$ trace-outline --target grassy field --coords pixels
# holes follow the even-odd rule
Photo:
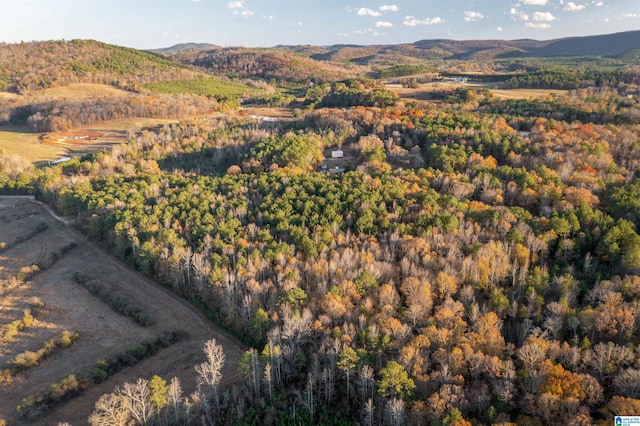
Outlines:
[[[146,84],[142,87],[154,92],[172,94],[193,94],[205,96],[214,96],[218,98],[236,98],[245,95],[259,92],[258,90],[247,85],[235,82],[223,80],[215,78],[209,78],[207,79],[181,80],[175,80]]]
[[[65,150],[60,147],[49,146],[41,144],[39,140],[41,133],[30,133],[21,128],[9,127],[0,127],[0,151],[7,155],[11,155],[15,154],[19,155],[30,162],[35,163],[57,159],[65,155]]]
[[[39,349],[46,341],[59,336],[63,330],[78,332],[79,338],[73,345],[21,373],[8,383],[0,383],[0,418],[11,424],[49,425],[58,423],[87,424],[87,419],[100,395],[113,391],[115,386],[134,381],[139,377],[149,378],[158,373],[168,380],[175,376],[179,377],[186,396],[196,389],[196,374],[191,365],[203,358],[202,347],[204,341],[214,337],[224,348],[227,360],[223,369],[222,386],[227,387],[238,381],[237,362],[245,348],[205,319],[196,308],[105,253],[78,233],[56,221],[43,207],[26,199],[0,198],[0,243],[5,242],[8,248],[0,252],[0,327],[23,318],[23,311],[39,301],[44,304],[30,325],[10,338],[0,340],[0,370],[19,354]],[[117,352],[169,331],[183,331],[188,333],[182,339],[144,360],[120,371],[103,382],[94,384],[81,395],[64,402],[37,419],[20,418],[16,408],[24,398],[47,390],[50,384],[57,382],[71,374],[79,375],[88,374],[98,360],[107,358]],[[116,311],[107,303],[91,294],[73,278],[76,273],[89,277],[112,294],[143,308],[151,316],[152,324],[144,327]],[[35,263],[41,265],[40,271],[19,285],[10,284],[22,269]],[[76,247],[53,260],[52,256],[70,243],[76,243]],[[33,234],[32,229],[44,228],[43,232]]]
[[[176,123],[180,120],[174,119],[159,119],[138,117],[136,118],[132,118],[110,121],[96,124],[86,127],[90,130],[96,129],[97,130],[107,130],[122,131],[130,129],[154,127],[159,125]]]
[[[18,98],[21,96],[16,94],[8,92],[4,92],[0,91],[0,100],[7,99],[13,99]]]
[[[128,95],[131,93],[109,85],[99,84],[85,84],[74,84],[67,86],[49,88],[32,93],[32,97],[37,97],[57,99],[88,99],[96,97],[117,96],[123,96]]]
[[[402,98],[413,100],[427,100],[431,98],[431,93],[438,91],[444,91],[453,90],[459,87],[476,88],[485,88],[490,90],[498,99],[518,99],[541,98],[548,96],[550,94],[557,94],[559,95],[566,94],[566,90],[538,89],[502,89],[493,84],[440,82],[421,84],[419,88],[405,88],[398,84],[386,84],[387,89],[395,91]]]
[[[55,160],[65,156],[71,156],[80,155],[85,152],[92,152],[98,149],[104,149],[112,145],[126,142],[127,135],[125,131],[132,128],[139,129],[177,122],[179,120],[165,119],[133,118],[112,121],[98,124],[79,129],[75,129],[73,133],[79,133],[97,131],[105,134],[99,140],[85,143],[79,142],[73,144],[63,143],[48,143],[44,145],[41,141],[42,133],[36,133],[26,132],[24,128],[18,127],[0,127],[0,153],[7,155],[17,155],[34,164]]]

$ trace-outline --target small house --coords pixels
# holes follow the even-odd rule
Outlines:
[[[342,158],[344,157],[344,153],[343,150],[334,150],[331,152],[332,158]]]

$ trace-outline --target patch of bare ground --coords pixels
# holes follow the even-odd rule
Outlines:
[[[40,141],[44,145],[56,146],[63,149],[71,156],[80,156],[86,154],[109,149],[116,145],[127,141],[128,135],[126,131],[118,130],[108,130],[100,131],[93,129],[81,129],[77,130],[64,132],[56,132],[43,134]]]
[[[293,118],[293,108],[275,107],[271,107],[251,105],[245,105],[240,109],[236,111],[232,111],[228,114],[232,116],[249,117],[255,116],[258,117],[268,117],[282,119],[289,119]]]
[[[17,375],[11,383],[0,385],[0,419],[6,419],[11,424],[21,424],[25,422],[15,410],[24,398],[47,390],[48,386],[71,374],[88,374],[95,362],[149,338],[153,338],[166,331],[181,331],[187,334],[185,338],[133,366],[124,369],[107,380],[91,387],[80,395],[48,411],[41,417],[27,423],[45,425],[67,422],[74,424],[85,424],[99,397],[125,382],[157,374],[168,380],[175,375],[180,379],[186,395],[196,389],[194,365],[204,359],[202,348],[205,341],[213,337],[223,346],[227,357],[223,374],[223,385],[227,386],[239,380],[237,363],[245,348],[236,340],[210,322],[193,306],[106,253],[72,229],[61,224],[47,213],[44,208],[24,199],[0,199],[0,212],[5,211],[9,205],[11,209],[31,211],[36,207],[37,214],[24,217],[18,226],[15,221],[0,222],[0,235],[10,232],[19,238],[17,226],[25,235],[42,220],[49,226],[46,230],[0,254],[0,273],[3,277],[12,276],[23,266],[32,263],[70,242],[75,242],[78,246],[53,264],[19,286],[11,289],[0,300],[0,320],[3,325],[21,317],[23,309],[35,300],[41,300],[43,304],[33,324],[11,339],[0,341],[0,367],[17,354],[40,347],[46,340],[59,335],[65,330],[78,332],[80,337],[73,345],[56,353],[37,366]],[[130,319],[115,312],[99,299],[93,296],[73,279],[74,272],[93,276],[122,296],[130,299],[149,313],[155,323],[148,327],[140,327]]]

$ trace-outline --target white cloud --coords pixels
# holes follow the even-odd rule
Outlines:
[[[550,12],[537,12],[533,13],[532,18],[534,21],[541,22],[547,22],[552,21],[556,19]]]
[[[255,13],[251,10],[244,10],[241,12],[241,16],[246,17],[253,16],[254,14]]]
[[[529,20],[529,16],[525,13],[514,8],[511,8],[510,14],[512,18],[512,19],[517,20],[523,21],[527,21]]]
[[[582,4],[577,4],[573,2],[569,2],[564,6],[563,10],[566,11],[573,12],[583,10],[587,7],[586,6]]]
[[[528,28],[542,29],[546,29],[551,27],[551,25],[546,23],[534,23],[528,22],[524,25]]]
[[[262,17],[263,19],[272,20],[276,19],[276,17],[272,15],[263,15]]]
[[[500,26],[496,27],[496,30],[500,32],[504,31],[502,30],[504,29]]]
[[[594,1],[592,2],[594,6],[599,7],[603,6],[603,1]]]
[[[373,36],[378,36],[385,35],[384,33],[380,33],[376,31],[372,28],[366,28],[368,29],[360,30],[356,31],[356,34],[365,34]]]
[[[637,18],[639,15],[635,13],[627,13],[622,16],[625,18]]]
[[[376,17],[381,16],[381,13],[368,8],[361,7],[363,8],[359,8],[356,13],[357,13],[358,16],[371,16]]]
[[[548,4],[548,0],[521,0],[522,4],[528,5],[545,6]]]
[[[424,20],[420,20],[413,16],[406,16],[404,22],[403,20],[403,25],[407,26],[430,25],[439,24],[444,22],[443,18],[438,17],[432,18],[425,18]]]
[[[389,28],[393,27],[393,24],[390,22],[382,21],[378,21],[375,26],[377,27],[375,28]]]
[[[338,36],[341,37],[348,37],[351,35],[347,33],[338,33]]]
[[[483,19],[484,17],[480,12],[472,11],[465,11],[464,14],[465,15],[464,20],[468,22],[477,21],[475,20]]]
[[[379,7],[379,10],[382,11],[390,11],[395,12],[399,11],[399,7],[397,5],[393,4],[394,5],[383,5]]]
[[[227,7],[230,9],[234,9],[243,8],[245,7],[243,1],[233,1],[227,3]]]

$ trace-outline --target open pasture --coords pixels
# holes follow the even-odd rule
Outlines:
[[[65,155],[65,151],[64,147],[43,145],[40,141],[41,133],[28,132],[25,128],[15,127],[0,127],[0,153],[7,155],[18,155],[32,163],[36,163],[53,160],[61,157]]]
[[[31,96],[37,99],[39,98],[60,99],[89,99],[97,97],[120,96],[126,96],[130,94],[130,92],[108,85],[102,84],[79,83],[66,86],[53,87],[41,90],[31,93]]]
[[[474,89],[489,89],[496,98],[503,99],[516,99],[543,98],[551,94],[558,95],[566,94],[566,90],[538,89],[508,89],[503,87],[497,83],[467,83],[445,82],[433,82],[429,83],[421,84],[417,88],[407,88],[397,84],[386,84],[387,89],[392,90],[398,93],[399,97],[405,100],[422,102],[427,101],[435,102],[434,95],[438,92],[451,91],[460,87]]]

